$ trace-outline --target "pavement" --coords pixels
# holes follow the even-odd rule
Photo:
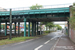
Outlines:
[[[63,33],[62,35],[57,41],[53,47],[52,50],[75,50],[75,44],[70,40],[68,36],[67,36]]]
[[[67,36],[64,34],[60,32],[62,31],[55,31],[57,32],[53,32],[45,36],[35,39],[33,39],[21,42],[17,43],[16,43],[5,45],[0,46],[0,50],[64,50],[64,48],[68,47],[69,49],[65,49],[68,50],[70,49],[70,46],[71,48],[71,50],[75,50]],[[65,46],[66,46],[67,47],[65,47]]]

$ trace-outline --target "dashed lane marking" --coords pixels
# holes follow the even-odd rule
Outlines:
[[[41,48],[42,47],[44,46],[42,45],[40,45],[40,46],[34,49],[35,50],[37,50]]]
[[[51,41],[49,40],[44,43],[45,44],[46,44]]]

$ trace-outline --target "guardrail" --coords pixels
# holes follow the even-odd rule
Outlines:
[[[53,8],[57,8],[66,7],[70,7],[68,6],[72,5],[72,3],[67,3],[69,4],[62,4],[50,5],[43,5],[43,8],[40,9],[42,9]],[[10,9],[12,9],[12,11],[24,10],[30,10],[30,6],[28,7],[24,7],[18,8],[20,7],[16,8],[6,8],[5,10],[10,11]],[[1,9],[0,8],[0,10],[1,10]],[[4,12],[5,12],[6,11],[4,11]]]

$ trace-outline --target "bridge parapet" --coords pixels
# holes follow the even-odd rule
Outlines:
[[[40,14],[53,13],[64,13],[69,12],[69,7],[64,7],[66,8],[62,7],[64,8],[55,8],[45,9],[33,10],[22,10],[16,11],[12,11],[12,15],[19,15],[32,14]],[[11,13],[8,11],[4,12],[0,12],[0,16],[9,15]]]

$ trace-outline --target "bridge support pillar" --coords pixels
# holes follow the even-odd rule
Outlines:
[[[41,34],[41,21],[40,23],[40,36]]]
[[[30,23],[29,21],[28,30],[28,37],[30,37]]]
[[[32,22],[32,37],[34,32],[33,30],[34,26],[34,22]]]
[[[5,22],[5,37],[7,34],[7,22]]]
[[[1,33],[1,19],[0,21],[0,35]]]
[[[38,34],[38,21],[37,23],[37,36]]]
[[[26,37],[26,18],[24,18],[24,37]]]
[[[20,33],[20,22],[18,22],[18,36]]]
[[[36,35],[36,21],[35,24],[35,30],[34,28],[35,32],[35,37]]]
[[[32,22],[32,36],[35,36],[35,22]]]
[[[14,23],[15,25],[15,36],[16,34],[16,22]]]

